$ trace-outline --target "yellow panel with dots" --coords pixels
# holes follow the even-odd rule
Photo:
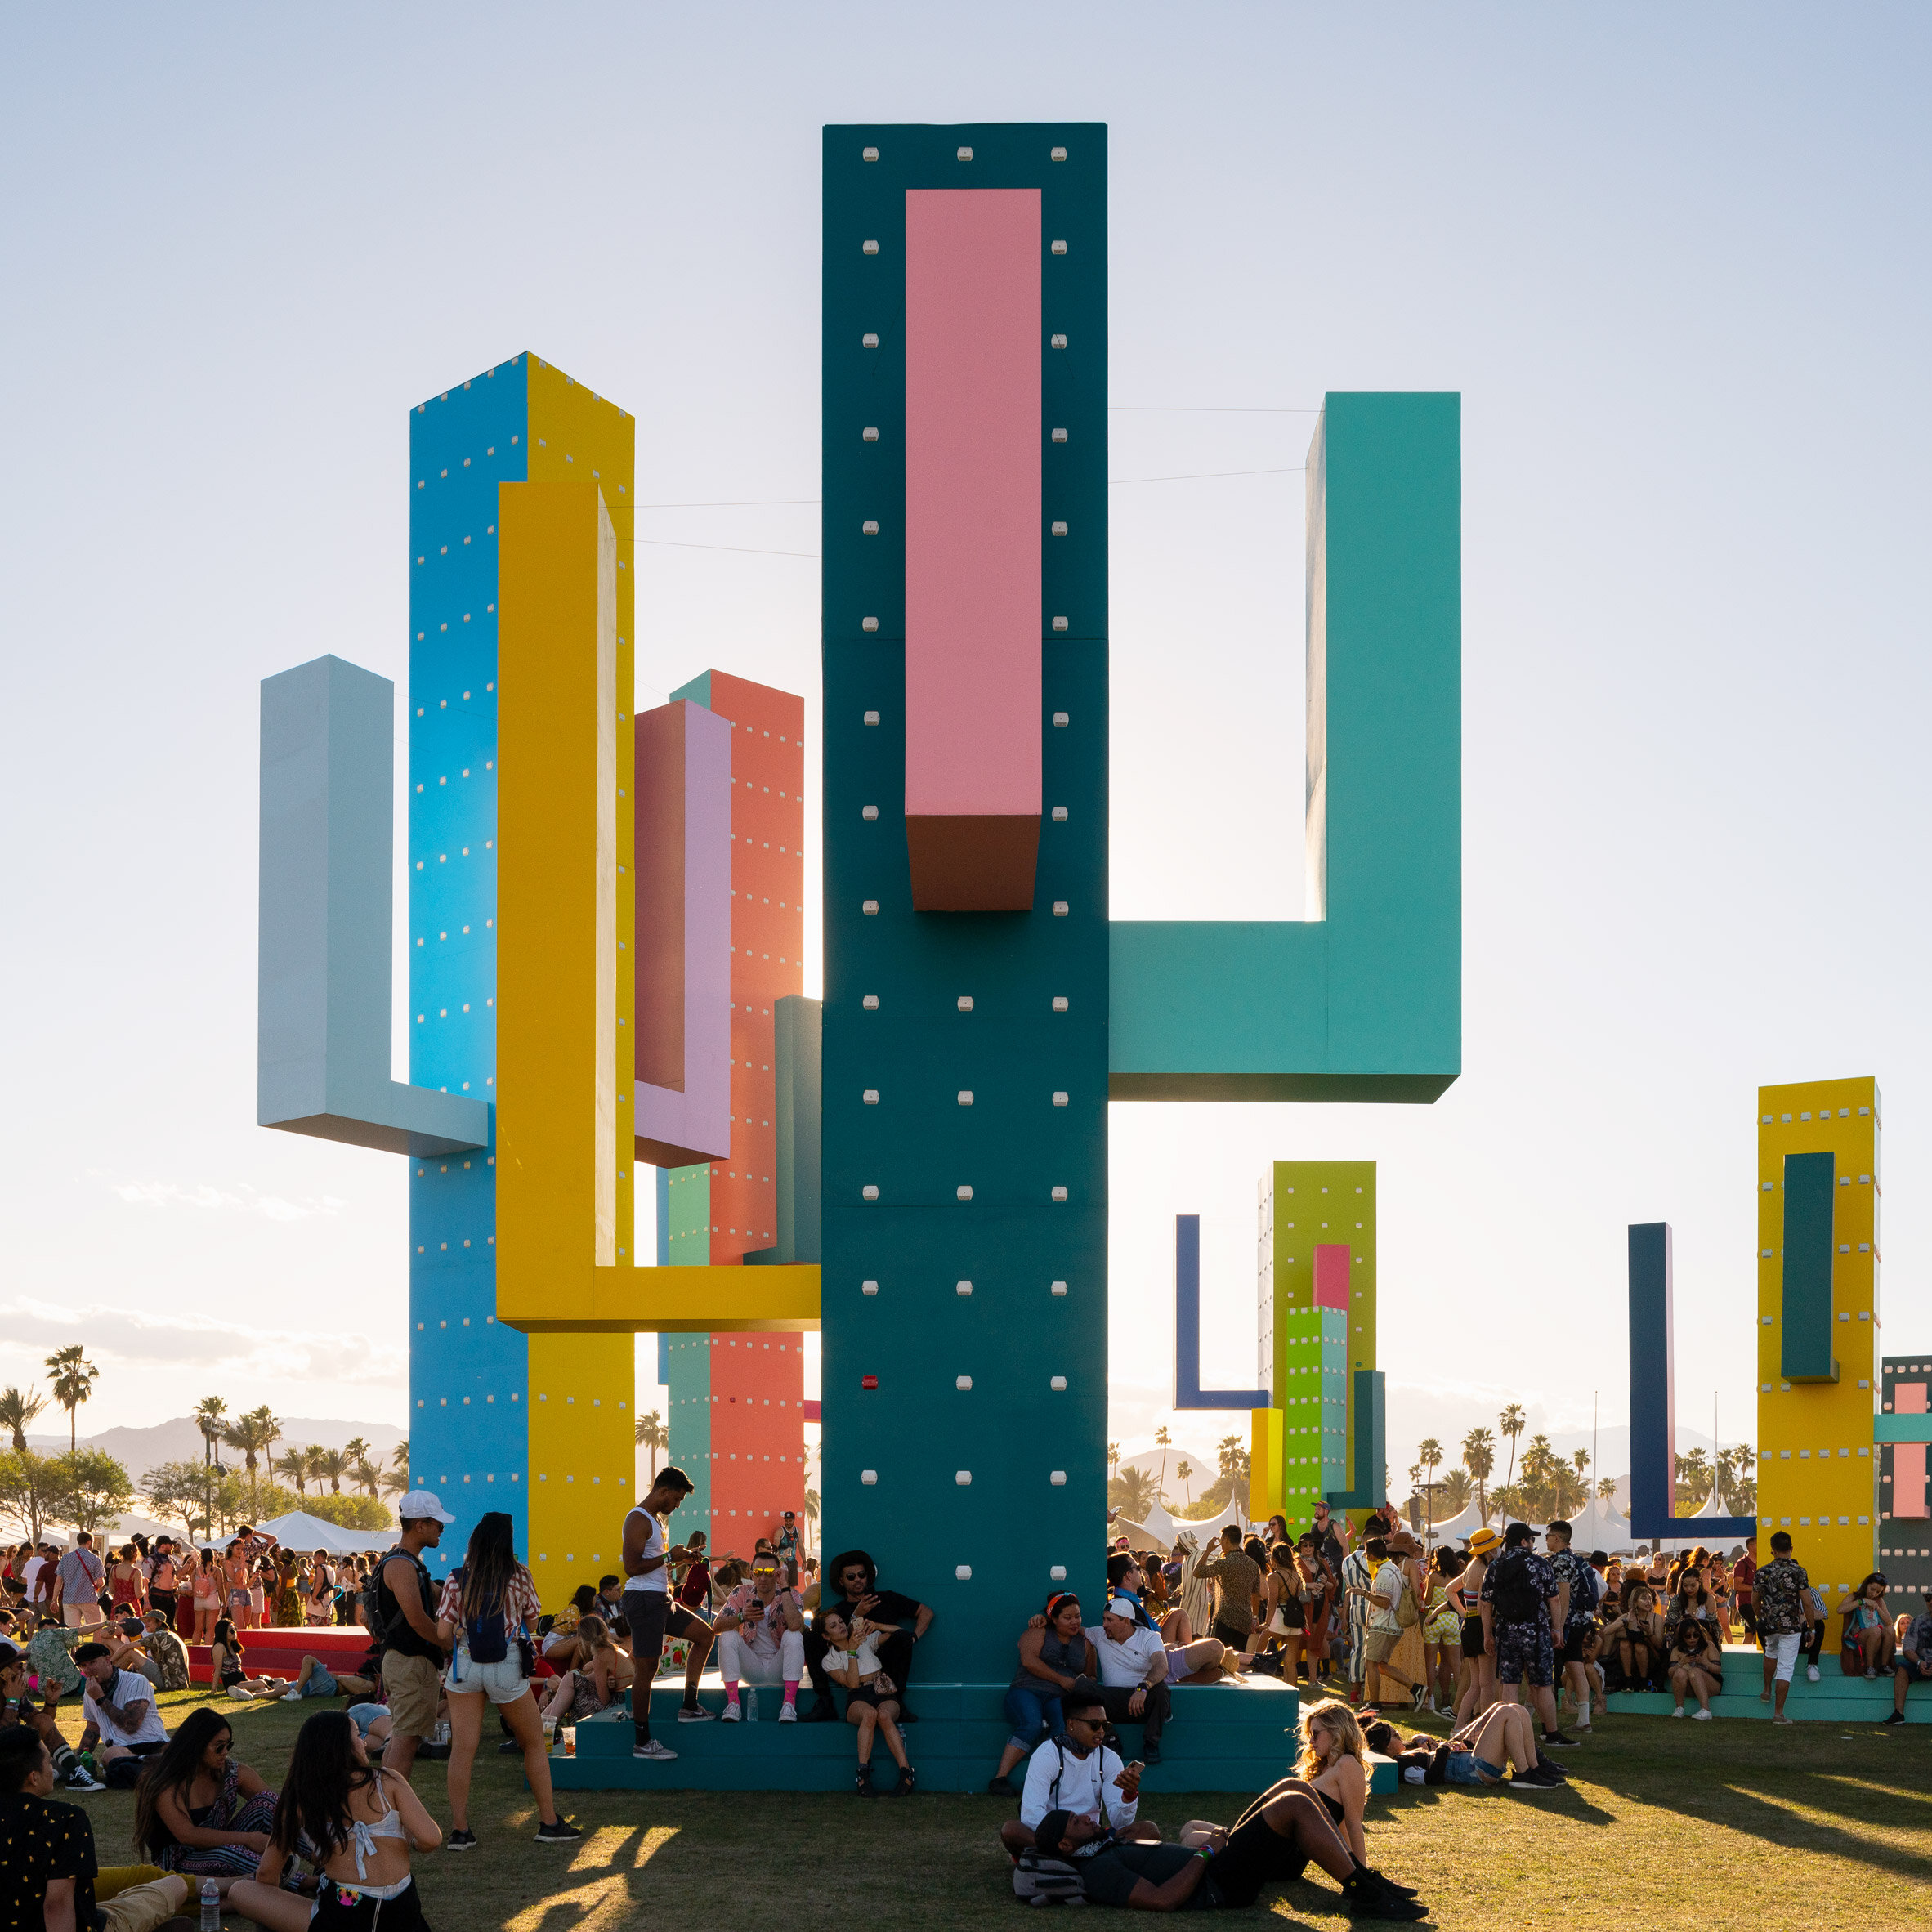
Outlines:
[[[1852,1588],[1874,1568],[1878,1463],[1872,1423],[1880,1402],[1879,1094],[1874,1078],[1760,1087],[1759,1091],[1757,1387],[1759,1561],[1769,1560],[1769,1536],[1781,1528],[1793,1536],[1795,1556],[1828,1599]],[[1837,1380],[1791,1382],[1781,1374],[1783,1309],[1784,1162],[1788,1155],[1831,1153],[1836,1166],[1831,1238],[1831,1325]]]

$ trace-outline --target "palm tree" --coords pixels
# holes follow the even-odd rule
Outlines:
[[[1451,1467],[1443,1474],[1438,1485],[1446,1517],[1452,1518],[1461,1512],[1469,1502],[1473,1491],[1472,1481],[1466,1471],[1460,1468]]]
[[[803,1514],[808,1527],[814,1530],[821,1512],[821,1500],[819,1490],[808,1487],[803,1492]]]
[[[392,1465],[381,1475],[381,1493],[386,1496],[400,1496],[407,1492],[411,1486],[409,1474],[406,1468],[399,1469]]]
[[[100,1371],[86,1359],[83,1345],[76,1344],[60,1348],[45,1360],[51,1375],[53,1399],[69,1413],[70,1425],[70,1453],[76,1447],[77,1408],[89,1399]]]
[[[31,1386],[24,1393],[16,1386],[11,1386],[0,1393],[0,1424],[10,1431],[15,1452],[26,1454],[25,1429],[47,1406],[47,1398],[38,1394]]]
[[[342,1450],[324,1449],[317,1459],[317,1467],[321,1477],[328,1480],[331,1493],[339,1494],[341,1491],[341,1478],[351,1469],[351,1460]]]
[[[1618,1488],[1617,1479],[1605,1477],[1599,1478],[1595,1486],[1595,1492],[1598,1499],[1607,1503],[1613,1503]]]
[[[204,1441],[204,1460],[212,1465],[218,1465],[217,1445],[222,1438],[226,1427],[226,1402],[218,1396],[203,1398],[197,1406],[193,1418]]]
[[[1107,1446],[1107,1450],[1109,1479],[1112,1479],[1120,1460],[1120,1449],[1119,1442],[1109,1442]]]
[[[306,1485],[311,1472],[310,1450],[303,1447],[292,1445],[283,1452],[271,1458],[269,1465],[271,1473],[283,1476],[293,1483],[299,1497],[306,1497]]]
[[[1509,1404],[1499,1417],[1499,1428],[1502,1434],[1509,1438],[1511,1445],[1509,1467],[1505,1480],[1507,1485],[1513,1485],[1517,1441],[1527,1425],[1527,1417],[1518,1404]]]
[[[638,1419],[635,1425],[635,1443],[650,1450],[650,1468],[651,1482],[655,1483],[659,1452],[668,1451],[668,1432],[659,1411],[653,1410]]]
[[[1433,1528],[1433,1502],[1435,1483],[1435,1471],[1445,1459],[1445,1452],[1440,1442],[1433,1437],[1423,1440],[1419,1447],[1419,1463],[1427,1473],[1428,1523]]]
[[[1148,1474],[1130,1465],[1125,1465],[1116,1479],[1119,1507],[1125,1518],[1137,1523],[1144,1521],[1149,1509],[1156,1500],[1153,1478]]]
[[[237,1418],[222,1431],[222,1439],[227,1445],[244,1452],[251,1490],[251,1514],[259,1508],[258,1456],[266,1451],[280,1436],[280,1424],[265,1403]]]
[[[346,1472],[355,1484],[365,1491],[372,1498],[379,1497],[384,1472],[365,1456],[357,1457],[349,1463]]]
[[[1183,1457],[1177,1465],[1177,1479],[1183,1483],[1184,1495],[1184,1508],[1191,1508],[1191,1481],[1194,1473],[1192,1465]]]
[[[1494,1438],[1490,1429],[1476,1426],[1465,1435],[1461,1445],[1462,1465],[1475,1484],[1479,1513],[1487,1518],[1487,1479],[1493,1474]]]
[[[1170,1431],[1165,1425],[1156,1429],[1154,1433],[1154,1441],[1161,1451],[1161,1469],[1156,1492],[1157,1500],[1165,1497],[1165,1480],[1168,1451],[1171,1444]]]

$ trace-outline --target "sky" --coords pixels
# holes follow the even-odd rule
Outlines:
[[[78,1338],[103,1371],[86,1424],[157,1422],[200,1399],[405,1423],[406,1205],[401,1162],[253,1126],[257,682],[327,651],[400,680],[406,659],[406,413],[414,401],[528,348],[636,412],[642,500],[713,507],[651,512],[638,554],[639,704],[717,664],[817,700],[819,127],[835,121],[1093,119],[1111,127],[1113,911],[1119,918],[1299,916],[1303,474],[1313,412],[1330,389],[1456,389],[1464,425],[1465,1073],[1433,1107],[1136,1105],[1111,1108],[1111,1437],[1143,1445],[1172,1398],[1172,1217],[1202,1215],[1208,1380],[1252,1369],[1254,1183],[1272,1158],[1371,1157],[1380,1162],[1381,1344],[1397,1478],[1425,1433],[1454,1441],[1510,1401],[1572,1441],[1627,1420],[1624,1227],[1662,1218],[1675,1228],[1677,1378],[1687,1426],[1751,1434],[1756,1085],[1870,1073],[1885,1095],[1884,1347],[1932,1347],[1932,1032],[1926,1017],[1927,554],[1930,16],[1917,8],[977,5],[813,7],[38,10],[10,22],[0,401],[15,458],[0,474],[0,1382]],[[1206,1443],[1241,1420],[1186,1417],[1176,1433]]]

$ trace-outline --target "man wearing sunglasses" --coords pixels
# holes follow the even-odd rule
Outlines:
[[[1906,1722],[1905,1709],[1907,1690],[1912,1683],[1932,1680],[1932,1591],[1925,1594],[1925,1610],[1912,1618],[1894,1658],[1894,1709],[1885,1721],[1888,1724],[1902,1724]]]
[[[1052,1811],[1093,1818],[1102,1827],[1124,1836],[1135,1831],[1140,1765],[1124,1765],[1117,1752],[1103,1742],[1107,1721],[1104,1704],[1069,1693],[1063,1709],[1064,1738],[1049,1738],[1035,1750],[1028,1762],[1018,1820],[1003,1827],[1002,1839],[1010,1853],[1031,1847],[1035,1827]]]

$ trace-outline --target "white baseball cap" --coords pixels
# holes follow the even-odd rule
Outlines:
[[[401,1498],[397,1508],[398,1518],[404,1521],[427,1518],[435,1520],[445,1524],[453,1523],[457,1518],[444,1509],[438,1496],[433,1491],[418,1488],[409,1491]]]
[[[1116,1596],[1108,1603],[1107,1609],[1110,1613],[1131,1621],[1136,1620],[1136,1606],[1132,1599],[1125,1596]]]

